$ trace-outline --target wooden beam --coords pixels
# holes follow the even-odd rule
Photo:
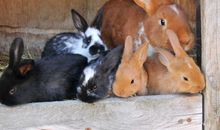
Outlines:
[[[205,129],[208,130],[219,130],[220,128],[220,1],[218,0],[201,0],[201,12],[202,34],[202,66],[206,76],[206,84],[205,101],[204,106],[205,104],[205,117],[204,121]]]
[[[173,130],[202,130],[202,95],[187,96],[189,95],[167,95],[165,96],[151,96],[130,98],[128,99],[111,98],[100,101],[94,104],[88,104],[77,101],[52,102],[48,103],[42,103],[30,104],[16,107],[12,108],[0,105],[0,129],[11,129],[9,130],[20,129],[32,128],[35,130],[34,128],[41,128],[41,126],[59,127],[66,128],[70,128],[70,130],[85,130],[85,128],[90,128],[93,130],[162,130],[166,129]]]

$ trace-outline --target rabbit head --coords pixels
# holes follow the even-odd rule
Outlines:
[[[175,55],[174,55],[170,52],[166,50],[157,48],[156,51],[158,52],[158,56],[160,63],[166,67],[169,74],[169,76],[163,78],[170,78],[172,81],[167,80],[167,83],[162,83],[172,87],[169,88],[172,90],[168,90],[168,87],[163,89],[167,92],[170,93],[196,93],[200,92],[204,89],[205,85],[205,80],[203,75],[200,69],[196,64],[192,58],[187,55],[187,54],[180,45],[178,38],[174,31],[170,30],[167,30],[166,32],[169,39],[173,48]],[[163,90],[162,89],[161,93],[163,93]],[[159,81],[154,81],[157,82]]]
[[[182,47],[187,51],[193,48],[194,44],[194,34],[193,34],[189,25],[187,21],[187,19],[184,13],[180,8],[180,7],[175,4],[174,4],[173,0],[134,0],[134,2],[138,5],[143,8],[148,15],[144,20],[145,32],[147,36],[151,42],[152,45],[156,47],[166,48],[170,50],[173,48],[170,45],[169,40],[166,34],[166,29],[170,29],[174,31],[177,35],[181,44]]]
[[[102,18],[100,14],[101,12],[102,14],[102,10],[99,11],[98,14],[95,19],[92,23],[91,26],[89,26],[85,19],[76,11],[73,9],[71,10],[72,16],[72,18],[75,28],[80,32],[83,37],[83,41],[81,47],[89,50],[90,55],[94,56],[103,52],[107,50],[107,48],[105,44],[103,42],[101,38],[100,27],[102,22],[101,19]]]
[[[126,39],[123,53],[121,63],[116,73],[115,80],[113,84],[113,92],[116,96],[123,97],[128,97],[133,95],[137,93],[144,94],[146,90],[147,76],[145,70],[143,69],[143,65],[146,60],[147,56],[147,48],[148,44],[146,43],[142,44],[135,52],[134,49],[134,43],[131,36],[128,36]]]
[[[86,102],[91,103],[104,98],[109,97],[112,93],[112,85],[114,80],[115,74],[120,63],[121,58],[123,50],[123,46],[121,45],[107,52],[106,53],[106,54],[100,56],[96,61],[91,63],[85,68],[83,73],[81,76],[80,81],[80,85],[77,89],[78,93],[78,98],[82,101]]]
[[[3,101],[6,99],[13,99],[14,95],[17,93],[19,85],[24,83],[29,76],[30,71],[33,69],[34,65],[34,61],[32,60],[22,60],[21,62],[21,58],[23,53],[24,47],[23,40],[20,38],[16,38],[13,42],[10,48],[9,58],[9,64],[8,66],[3,73],[0,79],[0,83],[1,85],[0,90],[1,88],[0,96],[0,100]]]

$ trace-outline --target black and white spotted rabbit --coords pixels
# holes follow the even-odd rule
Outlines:
[[[78,31],[79,32],[67,32],[58,34],[53,37],[49,40],[47,42],[42,53],[42,58],[50,56],[52,56],[60,54],[69,54],[67,53],[75,54],[79,54],[88,58],[88,62],[99,57],[100,53],[107,50],[106,46],[103,42],[101,38],[101,34],[99,30],[101,25],[101,15],[98,15],[104,11],[100,10],[95,19],[92,23],[90,27],[85,19],[76,11],[73,9],[71,10],[73,22],[75,27]]]

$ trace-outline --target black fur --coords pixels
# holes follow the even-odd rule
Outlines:
[[[109,96],[111,92],[111,88],[114,80],[117,69],[121,61],[121,57],[123,52],[123,48],[122,46],[118,46],[118,47],[110,51],[107,55],[101,56],[96,61],[92,63],[87,67],[85,68],[86,70],[89,66],[90,67],[95,70],[95,73],[93,77],[89,79],[87,83],[85,84],[82,83],[85,82],[85,74],[86,76],[85,69],[80,79],[80,86],[77,88],[78,92],[77,96],[80,100],[85,102],[92,103],[98,100],[105,98]]]
[[[84,32],[86,31],[88,27],[88,23],[86,21],[78,12],[73,9],[71,10],[72,18],[75,28],[79,31]]]
[[[66,55],[60,55],[52,57],[41,59],[35,62],[35,61],[30,59],[20,60],[23,53],[23,43],[22,39],[18,38],[13,41],[11,46],[10,53],[10,60],[9,65],[4,72],[0,79],[0,99],[1,103],[9,106],[22,104],[34,102],[53,101],[58,101],[66,99],[72,99],[76,98],[76,86],[78,86],[79,79],[82,72],[84,68],[87,64],[87,60],[84,56],[70,54]]]
[[[100,8],[102,9],[99,9],[95,18],[91,25],[93,27],[97,28],[99,31],[101,28],[103,20],[102,22],[103,18],[104,13],[103,15],[104,11],[104,8]]]

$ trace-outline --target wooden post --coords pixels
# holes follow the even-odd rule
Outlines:
[[[204,72],[206,76],[206,91],[204,95],[205,96],[204,101],[204,126],[205,130],[219,130],[220,128],[220,1],[218,0],[201,0],[201,12],[202,34],[202,67]]]

